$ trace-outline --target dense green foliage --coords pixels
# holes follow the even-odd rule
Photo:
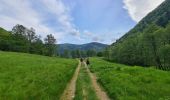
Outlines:
[[[96,94],[94,90],[94,86],[93,88],[92,83],[89,75],[88,74],[87,70],[84,65],[82,65],[80,70],[76,84],[76,92],[74,100],[85,100],[83,99],[88,100],[98,100]]]
[[[46,36],[44,44],[40,37],[41,36],[36,35],[36,33],[34,29],[32,28],[29,29],[25,27],[22,25],[17,25],[15,26],[14,26],[11,32],[9,32],[2,28],[0,28],[0,50],[7,51],[11,51],[20,52],[36,54],[42,55],[53,56],[56,54],[56,47],[55,43],[56,41],[54,37],[51,34]]]
[[[120,39],[117,41],[122,41],[127,38],[135,34],[138,34],[138,32],[143,32],[145,29],[146,28],[149,26],[150,26],[150,24],[154,23],[159,26],[165,27],[168,23],[168,22],[170,19],[170,0],[165,0],[165,2],[164,2],[154,10],[151,12],[145,17],[131,30]]]
[[[111,46],[105,50],[105,55],[108,60],[116,62],[121,63],[132,65],[151,66],[157,66],[157,68],[165,70],[170,70],[170,22],[168,25],[168,23],[170,19],[170,0],[167,0],[155,10],[152,12],[141,21],[140,21],[138,25],[120,39],[115,43]]]
[[[71,50],[73,51],[65,49],[63,53],[59,54],[60,57],[69,58],[78,58],[91,57],[99,56],[103,56],[103,53],[102,52],[98,52],[92,49],[88,50],[82,50],[76,49],[78,50]]]
[[[0,99],[3,100],[33,100],[31,99],[38,100],[54,100],[59,99],[66,86],[68,81],[71,79],[77,65],[77,61],[75,60],[50,57],[35,55],[21,53],[3,52],[0,51]]]
[[[91,65],[90,70],[96,74],[98,78],[98,82],[102,85],[110,97],[111,99],[116,100],[165,100],[170,98],[170,73],[165,71],[159,70],[157,70],[153,68],[146,68],[135,66],[128,66],[120,64],[117,64],[106,61],[102,59],[96,58],[91,58]]]

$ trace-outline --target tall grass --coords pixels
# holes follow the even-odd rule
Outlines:
[[[75,60],[71,60],[52,57],[48,57],[36,55],[26,54],[22,53],[2,52],[0,50],[0,100],[32,100],[30,99],[39,100],[52,100],[59,99],[60,96],[64,90],[65,87],[67,83],[71,78],[77,65],[77,61]]]
[[[92,64],[90,70],[95,73],[97,74],[99,83],[102,85],[112,99],[117,100],[165,100],[165,99],[169,100],[170,98],[170,72],[163,71],[154,69],[155,68],[146,68],[135,66],[127,66],[125,65],[112,63],[98,58],[94,58],[90,60]]]

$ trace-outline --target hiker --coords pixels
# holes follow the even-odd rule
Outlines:
[[[82,63],[83,62],[83,58],[80,58],[80,62]]]
[[[90,64],[89,58],[87,58],[86,61],[87,66],[91,65]]]

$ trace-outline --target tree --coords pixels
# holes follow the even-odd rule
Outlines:
[[[163,27],[167,27],[166,26],[168,23],[170,19],[170,11],[166,11],[168,12],[164,12],[163,16],[160,17],[156,23],[158,25]]]
[[[46,50],[46,55],[50,56],[54,56],[54,55],[56,51],[56,44],[55,46],[56,40],[52,34],[48,34],[50,35],[46,35],[48,36],[44,39],[46,48],[47,52]]]
[[[106,47],[108,48],[105,48],[104,52],[104,56],[105,56],[107,60],[111,60],[112,58],[111,59],[112,52],[111,47]]]
[[[76,55],[77,57],[75,58],[79,58],[83,56],[81,56],[81,52],[78,48],[76,51]]]
[[[81,50],[80,53],[81,53],[81,57],[86,57],[86,52],[83,50]]]
[[[35,30],[34,28],[29,28],[31,29],[27,29],[26,36],[28,40],[30,43],[34,41],[36,39],[36,35]]]
[[[72,58],[77,58],[76,51],[74,50],[72,50],[71,53]]]
[[[45,50],[44,47],[43,41],[41,40],[41,36],[36,36],[36,37],[32,43],[31,44],[30,53],[38,54],[43,55]]]
[[[103,52],[98,52],[97,55],[99,57],[103,57]]]
[[[17,24],[17,25],[12,28],[12,32],[13,34],[17,34],[22,36],[26,36],[27,28],[22,25]]]
[[[159,54],[162,60],[163,66],[164,64],[164,69],[166,70],[170,70],[170,44],[166,44],[166,45],[161,47],[159,50]]]
[[[144,32],[148,34],[145,35],[146,40],[151,46],[150,50],[152,50],[154,56],[155,62],[156,62],[159,69],[163,69],[163,67],[161,63],[160,57],[158,55],[158,48],[154,34],[157,30],[158,32],[159,27],[154,24],[152,25]]]
[[[27,28],[22,25],[17,24],[17,25],[13,27],[12,32],[12,40],[13,40],[12,44],[14,45],[12,49],[13,51],[22,52],[29,52],[29,42],[27,38],[26,37]]]
[[[71,58],[71,55],[69,50],[67,49],[65,49],[64,52],[63,57],[66,58]]]

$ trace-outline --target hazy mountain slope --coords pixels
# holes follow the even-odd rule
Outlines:
[[[67,44],[69,43],[63,44],[58,44],[58,48],[57,46],[59,52],[63,52],[65,50],[78,50],[76,49],[82,50],[86,50],[84,51],[88,50],[93,49],[97,51],[102,51],[105,47],[109,46],[108,45],[100,43],[94,42],[90,43],[84,44],[81,45],[73,44]]]

